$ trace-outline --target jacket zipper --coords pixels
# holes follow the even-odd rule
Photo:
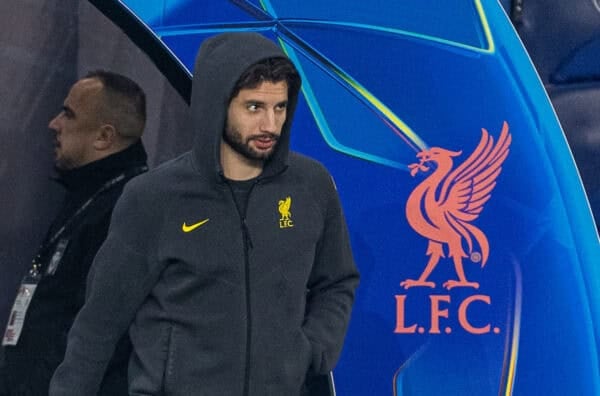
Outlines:
[[[246,221],[246,214],[250,196],[258,181],[256,181],[250,188],[247,194],[244,213],[241,210],[234,191],[231,185],[227,183],[233,198],[241,223],[241,230],[243,238],[244,250],[244,267],[245,289],[246,311],[247,316],[246,327],[246,357],[244,378],[243,393],[244,396],[249,396],[249,388],[251,364],[251,347],[252,325],[250,286],[249,259],[249,252],[253,247],[252,241]]]
[[[244,252],[245,274],[245,285],[246,307],[247,314],[246,331],[246,363],[244,381],[243,396],[249,396],[249,388],[251,360],[251,343],[252,329],[251,322],[252,324],[250,286],[249,273],[249,251],[252,247],[252,244],[246,223],[245,216],[242,220],[242,229],[244,241]]]

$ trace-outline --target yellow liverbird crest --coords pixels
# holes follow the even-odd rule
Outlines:
[[[278,205],[278,210],[281,216],[279,222],[280,228],[288,228],[293,227],[293,223],[291,219],[292,215],[290,211],[292,201],[290,196],[288,196],[283,200],[279,200]]]

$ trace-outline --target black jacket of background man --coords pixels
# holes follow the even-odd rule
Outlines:
[[[63,359],[66,347],[68,333],[76,314],[83,305],[85,298],[86,280],[90,266],[97,251],[106,237],[113,208],[126,182],[145,169],[147,156],[142,143],[138,142],[122,151],[75,169],[61,172],[58,180],[67,190],[64,204],[48,231],[43,245],[47,243],[86,201],[110,181],[124,174],[123,178],[96,196],[87,208],[70,223],[55,243],[41,250],[40,262],[43,275],[28,309],[23,329],[17,346],[4,346],[4,366],[2,370],[9,395],[30,396],[47,396],[49,383],[54,371]],[[130,352],[129,336],[124,335],[115,353],[111,365],[104,378],[102,390],[99,394],[109,396],[127,395],[127,364]],[[51,258],[55,253],[60,240],[68,240],[68,244],[54,274],[50,275],[45,273]]]

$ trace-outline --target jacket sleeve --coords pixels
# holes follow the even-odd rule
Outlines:
[[[79,312],[69,333],[67,348],[64,360],[55,372],[50,384],[49,396],[93,395],[97,393],[105,371],[120,337],[126,332],[138,309],[155,284],[161,271],[154,257],[152,230],[160,229],[154,222],[157,217],[144,214],[153,207],[144,201],[147,196],[134,188],[134,180],[127,185],[113,212],[108,237],[98,252],[89,274],[86,301]]]
[[[303,327],[304,332],[312,344],[312,359],[311,372],[318,374],[325,374],[332,370],[340,355],[349,321],[356,288],[359,281],[359,275],[353,260],[347,228],[339,199],[332,180],[328,178],[328,186],[320,192],[326,191],[324,231],[318,245],[314,264],[311,273],[308,286],[307,310]]]

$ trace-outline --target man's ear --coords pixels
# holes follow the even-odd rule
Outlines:
[[[117,134],[116,130],[114,126],[110,124],[103,124],[99,129],[99,130],[94,141],[94,148],[99,151],[110,149],[116,142],[117,138]]]

